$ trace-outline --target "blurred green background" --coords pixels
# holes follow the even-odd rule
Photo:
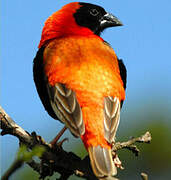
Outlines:
[[[138,144],[141,151],[139,157],[135,157],[132,153],[125,150],[119,151],[119,156],[125,169],[119,170],[118,177],[122,180],[141,180],[140,173],[144,172],[148,174],[150,180],[171,180],[171,77],[171,15],[170,10],[171,4],[171,0],[147,0],[141,1],[131,0],[118,1],[108,0],[104,1],[96,0],[88,0],[84,2],[89,2],[103,6],[108,11],[119,17],[125,26],[121,27],[108,29],[101,35],[105,40],[109,42],[116,52],[119,58],[122,58],[127,68],[128,74],[128,80],[126,98],[121,114],[121,119],[117,135],[117,141],[125,141],[134,136],[136,137],[143,134],[148,130],[152,135],[152,144]],[[42,136],[45,140],[50,141],[63,126],[60,122],[54,120],[47,115],[38,97],[33,81],[32,74],[32,61],[37,51],[37,47],[39,42],[43,24],[47,17],[67,3],[72,1],[61,0],[39,1],[6,0],[1,2],[1,19],[0,23],[1,29],[1,69],[0,73],[1,87],[0,97],[2,106],[17,123],[29,132],[35,131]],[[1,147],[0,151],[1,167],[1,175],[6,171],[15,158],[18,147],[18,140],[14,137],[8,135],[1,138]],[[73,151],[83,157],[87,154],[81,141],[75,138],[67,131],[62,138],[69,137],[69,142],[64,142],[64,150]],[[34,180],[38,179],[37,173],[34,172],[26,165],[14,174],[10,180]],[[76,179],[76,176],[69,179]],[[55,175],[51,179],[55,179]]]
[[[171,176],[170,172],[171,168],[171,149],[170,142],[171,138],[170,127],[170,122],[166,123],[168,119],[170,112],[166,110],[162,110],[162,106],[157,112],[154,105],[143,109],[146,118],[144,120],[144,114],[141,108],[138,108],[135,114],[134,118],[137,118],[138,122],[134,123],[127,123],[126,126],[124,121],[129,121],[131,122],[132,116],[131,114],[124,112],[122,113],[123,117],[122,117],[117,136],[117,141],[125,141],[134,136],[136,137],[145,133],[147,130],[151,132],[152,136],[152,140],[151,144],[137,144],[137,146],[140,150],[140,153],[138,157],[135,157],[133,153],[129,151],[124,149],[119,151],[119,156],[125,169],[123,170],[118,170],[118,177],[122,180],[134,179],[136,180],[141,179],[140,175],[142,171],[148,174],[150,180],[152,179],[157,180],[170,180]],[[69,137],[69,142],[65,142],[63,146],[65,150],[74,152],[81,157],[83,157],[87,154],[85,150],[81,141],[71,137],[70,133],[67,131],[63,137]],[[38,173],[34,172],[27,166],[25,166],[12,176],[12,179],[21,180],[26,179],[24,180],[31,179],[35,180],[38,179]],[[51,136],[52,138],[56,131],[52,126],[51,133],[45,134],[44,133],[44,137],[48,137]],[[58,174],[54,174],[51,178],[52,180],[59,176]],[[69,180],[82,179],[73,176]]]

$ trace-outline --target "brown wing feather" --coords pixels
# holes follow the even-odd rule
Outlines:
[[[83,121],[81,108],[78,102],[76,97],[75,92],[70,89],[66,88],[66,87],[64,84],[58,83],[54,86],[49,85],[49,83],[47,83],[47,88],[50,99],[50,102],[54,112],[55,112],[56,116],[64,123],[66,124],[66,125],[75,136],[78,137],[84,134],[85,130],[84,122]]]
[[[120,103],[118,98],[116,96],[115,98],[111,97],[105,97],[104,102],[104,127],[105,135],[104,135],[106,140],[110,143],[114,142],[115,135],[116,133],[120,118]]]

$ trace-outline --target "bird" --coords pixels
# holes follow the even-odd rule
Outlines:
[[[122,59],[119,59],[109,43],[100,36],[103,31],[107,28],[119,26],[123,25],[117,17],[108,12],[101,6],[83,2],[72,2],[65,5],[59,10],[52,14],[45,22],[42,32],[38,50],[33,62],[33,76],[37,91],[46,111],[53,119],[61,121],[70,131],[76,137],[80,137],[89,155],[91,167],[96,177],[103,180],[111,179],[117,175],[117,168],[112,155],[112,144],[115,143],[115,138],[120,119],[120,111],[125,98],[127,71]]]

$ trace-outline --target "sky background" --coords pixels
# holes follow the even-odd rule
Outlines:
[[[125,131],[133,126],[137,126],[142,115],[146,116],[150,111],[151,107],[155,106],[154,110],[157,112],[161,111],[168,113],[168,118],[163,120],[166,125],[170,127],[171,113],[171,45],[171,0],[145,0],[141,1],[133,0],[88,0],[82,2],[88,2],[100,5],[116,16],[123,22],[125,26],[107,29],[102,35],[103,39],[109,42],[114,49],[118,57],[122,58],[127,68],[127,74],[128,72],[126,99],[121,115],[121,123],[119,127],[119,131]],[[0,72],[1,89],[0,98],[0,104],[13,119],[22,127],[29,132],[35,131],[47,140],[52,139],[63,125],[57,121],[54,121],[45,111],[41,103],[35,88],[32,71],[33,63],[33,58],[35,57],[38,47],[44,22],[51,14],[61,8],[63,5],[73,1],[65,0],[33,0],[26,1],[20,0],[3,0],[1,3],[1,16],[0,25],[1,29]],[[1,169],[3,173],[15,157],[18,146],[18,140],[14,137],[8,135],[1,138]],[[135,117],[134,113],[138,111],[142,112]],[[144,123],[148,123],[148,115]],[[128,121],[128,116],[131,121]]]

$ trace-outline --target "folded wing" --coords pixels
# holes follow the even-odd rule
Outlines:
[[[120,119],[120,102],[118,98],[116,97],[112,98],[114,97],[105,97],[104,102],[104,130],[105,134],[104,135],[106,140],[110,143],[114,142],[114,140],[119,123]]]
[[[59,120],[66,124],[66,125],[75,136],[78,137],[81,135],[83,135],[85,131],[85,128],[83,120],[81,108],[78,102],[76,97],[75,92],[70,89],[68,89],[65,85],[60,83],[56,83],[55,86],[52,86],[47,83],[47,88],[50,99],[50,101],[52,108]]]

